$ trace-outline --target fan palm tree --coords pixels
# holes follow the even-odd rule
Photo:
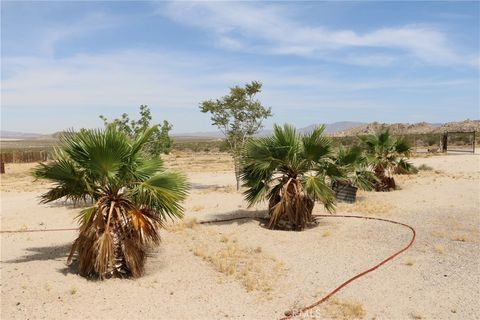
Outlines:
[[[68,261],[70,263],[75,252],[78,252],[78,273],[84,276],[92,276],[101,278],[140,276],[143,272],[147,250],[153,246],[158,245],[160,240],[159,229],[166,218],[181,218],[183,214],[181,203],[187,195],[188,184],[183,174],[167,171],[163,168],[161,159],[148,157],[141,151],[142,147],[149,139],[154,131],[154,127],[148,129],[134,140],[130,139],[112,125],[103,130],[82,130],[77,133],[69,132],[61,138],[60,147],[55,150],[54,161],[39,165],[34,172],[35,177],[50,180],[56,184],[40,198],[43,203],[51,202],[62,198],[76,202],[81,201],[91,201],[93,205],[81,211],[78,217],[80,228],[79,235],[72,246]]]
[[[397,167],[408,168],[413,166],[407,161],[411,151],[411,148],[408,142],[403,139],[397,139],[390,134],[389,130],[385,130],[373,135],[360,136],[361,142],[366,151],[368,161],[373,167],[377,181],[374,188],[378,191],[388,191],[395,188],[395,182],[392,176]]]
[[[242,159],[242,166],[241,177],[247,190],[243,193],[250,206],[264,200],[269,200],[269,212],[270,220],[267,226],[272,229],[281,227],[296,230],[302,230],[309,223],[313,221],[312,211],[315,201],[319,201],[331,212],[334,208],[334,194],[330,187],[330,179],[341,174],[331,157],[331,141],[323,135],[324,126],[315,128],[312,132],[304,135],[299,134],[293,127],[288,125],[280,126],[274,125],[274,132],[272,136],[248,141]]]
[[[357,146],[355,146],[348,148],[340,147],[334,157],[334,161],[342,173],[340,178],[333,179],[332,184],[332,188],[335,192],[337,200],[340,200],[350,202],[355,202],[357,190],[359,189],[368,191],[372,190],[376,179],[375,175],[370,166],[364,153],[363,149]]]
[[[367,191],[371,191],[373,188],[373,183],[376,179],[373,171],[372,171],[367,159],[362,148],[358,146],[354,146],[349,148],[340,147],[337,152],[334,158],[334,162],[342,172],[341,178],[334,179],[334,183],[352,186]]]

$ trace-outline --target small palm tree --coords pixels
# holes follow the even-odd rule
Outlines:
[[[159,229],[166,218],[182,217],[183,211],[181,204],[187,194],[188,184],[184,175],[164,170],[161,158],[149,158],[141,151],[142,147],[149,139],[154,131],[153,127],[148,129],[134,140],[130,139],[112,125],[103,130],[82,130],[78,133],[70,132],[61,137],[60,147],[56,149],[53,162],[41,164],[34,171],[35,177],[51,180],[56,184],[41,197],[43,204],[63,198],[75,202],[92,200],[93,205],[81,211],[78,217],[80,228],[79,237],[74,241],[68,260],[69,264],[74,253],[78,251],[78,273],[84,276],[94,276],[99,278],[140,276],[143,272],[147,250],[160,242]]]
[[[373,167],[377,181],[374,188],[378,191],[387,191],[395,189],[395,182],[392,175],[398,166],[406,168],[411,166],[407,160],[411,152],[411,148],[407,141],[403,139],[397,139],[390,134],[389,130],[385,130],[373,135],[368,135],[360,137],[362,144],[366,151],[368,160]]]
[[[244,192],[246,200],[252,205],[264,200],[268,199],[270,220],[267,226],[272,229],[280,227],[296,230],[302,230],[309,223],[313,221],[312,212],[315,201],[320,201],[330,211],[334,209],[334,194],[330,187],[329,178],[338,176],[340,172],[331,158],[331,142],[323,135],[324,126],[316,128],[309,134],[301,135],[291,126],[286,125],[282,127],[275,125],[273,136],[249,141],[246,146],[242,159],[242,165],[241,178],[248,189]]]
[[[334,159],[335,163],[342,172],[341,177],[333,179],[332,184],[332,189],[334,190],[337,200],[352,203],[356,201],[356,196],[358,189],[369,191],[373,190],[374,183],[376,180],[375,174],[372,170],[362,149],[358,146],[354,146],[349,148],[340,147],[335,155]]]
[[[369,191],[373,190],[373,182],[375,182],[375,175],[370,166],[362,148],[358,146],[354,146],[349,148],[340,147],[337,152],[334,158],[335,163],[342,172],[341,177],[333,181],[335,184],[346,185],[358,188],[362,190]]]

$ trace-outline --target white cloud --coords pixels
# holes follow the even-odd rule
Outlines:
[[[112,118],[126,112],[133,114],[138,105],[147,104],[152,107],[155,119],[167,118],[173,122],[176,132],[210,130],[208,116],[198,113],[198,102],[224,95],[230,86],[256,80],[262,81],[265,87],[259,98],[264,104],[273,108],[276,115],[272,122],[290,122],[300,125],[309,125],[313,117],[319,121],[346,120],[374,113],[376,120],[382,120],[381,114],[390,114],[393,107],[399,104],[398,96],[409,97],[401,92],[415,92],[414,101],[420,95],[443,92],[443,88],[450,90],[454,88],[472,88],[479,83],[474,79],[424,79],[385,77],[361,77],[356,80],[316,67],[291,65],[287,67],[232,64],[225,58],[203,56],[196,53],[184,54],[177,52],[131,50],[105,54],[84,54],[61,59],[50,57],[19,57],[3,59],[2,102],[2,127],[7,130],[51,132],[69,127],[90,127],[102,125],[97,116],[102,113]]]
[[[386,65],[403,58],[407,59],[413,57],[417,60],[428,64],[441,65],[476,65],[473,61],[476,56],[469,54],[461,54],[451,49],[452,45],[445,34],[431,26],[425,25],[407,25],[394,28],[383,28],[361,34],[351,30],[332,30],[317,26],[310,26],[300,22],[282,7],[269,4],[246,2],[197,2],[193,3],[179,2],[175,2],[160,6],[158,13],[183,24],[205,29],[213,33],[217,45],[232,50],[240,50],[279,54],[289,54],[323,58],[330,60],[341,60],[346,63],[364,64],[365,58],[353,59],[344,53],[344,49],[351,49],[361,48],[365,49],[394,50],[395,57],[391,51],[389,58],[376,60],[379,65]],[[369,65],[375,64],[375,59],[370,59]]]
[[[68,105],[70,107],[119,106],[138,105],[147,101],[153,104],[175,107],[188,105],[189,87],[188,83],[189,76],[183,77],[182,73],[186,71],[191,64],[190,60],[182,59],[180,54],[173,57],[166,54],[158,53],[131,51],[125,51],[120,53],[88,55],[84,54],[62,59],[55,59],[50,57],[40,58],[4,58],[4,64],[7,68],[6,73],[11,75],[3,81],[2,88],[4,100],[4,108],[10,108],[30,106],[43,107],[60,107]]]
[[[18,53],[30,53],[38,56],[53,55],[62,41],[70,41],[77,38],[90,36],[96,32],[116,26],[123,22],[119,17],[98,11],[96,12],[87,13],[71,19],[67,24],[65,21],[57,21],[53,18],[42,20],[41,24],[37,22],[30,25],[25,25],[17,26],[13,24],[2,24],[2,45],[10,51]]]
[[[2,108],[6,110],[10,108],[37,107],[96,107],[135,106],[142,103],[175,108],[195,109],[201,100],[222,95],[226,92],[228,86],[245,83],[254,80],[263,81],[267,90],[268,103],[278,108],[288,108],[287,100],[296,99],[299,106],[320,105],[321,100],[337,98],[347,92],[383,89],[426,88],[472,84],[472,79],[438,79],[380,78],[347,79],[331,72],[304,66],[295,66],[283,67],[250,65],[230,65],[227,58],[210,57],[172,52],[130,50],[115,53],[101,54],[83,54],[61,59],[46,57],[41,58],[23,57],[3,58],[4,76],[2,83]]]

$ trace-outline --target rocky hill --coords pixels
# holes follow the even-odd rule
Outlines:
[[[335,134],[335,136],[343,137],[344,136],[354,136],[359,135],[372,134],[380,130],[389,129],[391,133],[400,135],[409,134],[441,133],[448,131],[460,131],[464,132],[469,131],[480,131],[480,120],[470,120],[469,119],[459,122],[450,122],[442,124],[435,124],[423,122],[412,124],[398,123],[390,124],[374,122],[372,123],[362,125],[341,131]]]
[[[480,132],[480,120],[468,120],[467,118],[467,120],[459,122],[451,122],[443,124],[441,127],[437,128],[434,132],[456,131],[466,132],[469,131],[469,132],[473,131]]]

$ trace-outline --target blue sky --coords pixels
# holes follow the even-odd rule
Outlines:
[[[208,116],[199,112],[198,105],[201,101],[225,95],[231,86],[257,80],[265,84],[259,98],[264,105],[272,107],[274,115],[266,124],[289,122],[300,127],[316,123],[328,123],[337,121],[438,122],[480,118],[480,2],[163,2],[50,2],[2,1],[1,32],[2,130],[49,133],[67,128],[98,127],[102,125],[99,114],[112,118],[124,113],[136,116],[139,104],[149,104],[156,122],[166,119],[173,123],[175,133],[213,130]]]

